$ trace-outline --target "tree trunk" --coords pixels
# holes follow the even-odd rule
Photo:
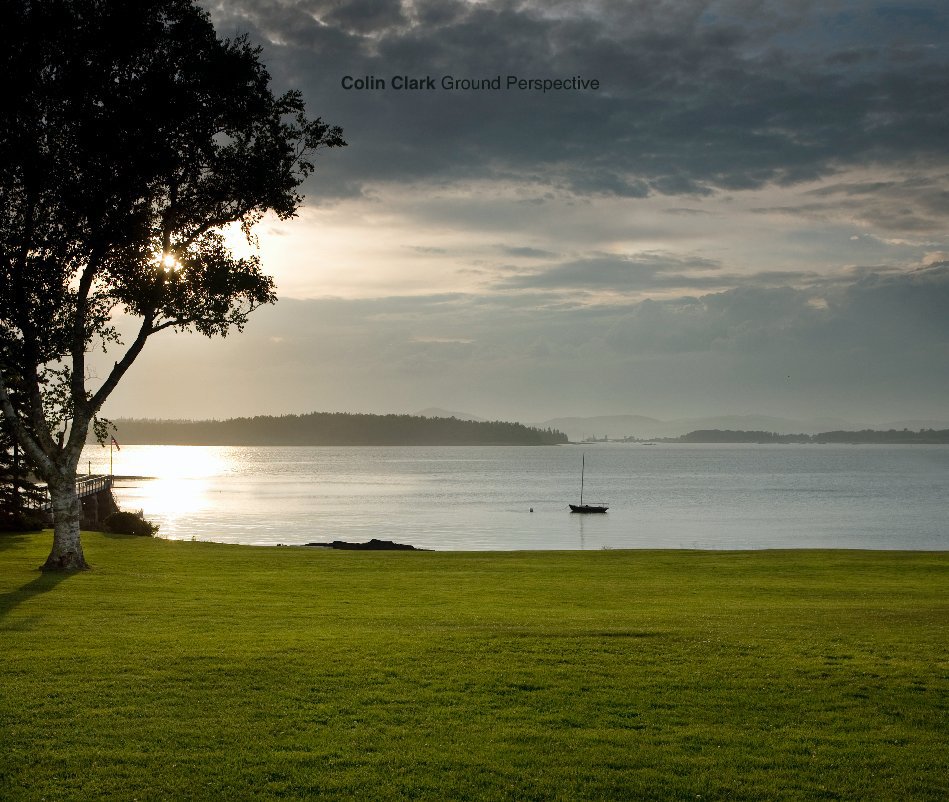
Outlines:
[[[84,570],[89,568],[84,558],[80,537],[81,503],[75,488],[75,479],[65,481],[58,479],[48,484],[52,505],[54,524],[54,538],[51,552],[41,570],[50,571]]]
[[[12,504],[13,516],[18,517],[21,512],[21,507],[20,484],[21,480],[19,460],[19,444],[14,436],[13,443],[12,489]]]

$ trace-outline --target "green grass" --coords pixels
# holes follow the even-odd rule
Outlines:
[[[0,799],[517,799],[760,799],[947,800],[949,553],[822,551],[749,552],[375,553],[228,546],[87,534],[83,543],[94,570],[65,577],[38,573],[50,545],[49,535],[0,535]]]

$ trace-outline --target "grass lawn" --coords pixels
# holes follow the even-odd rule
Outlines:
[[[757,799],[949,800],[949,553],[825,551],[729,552],[372,553],[232,546],[86,534],[84,548],[94,570],[64,577],[37,572],[51,545],[46,534],[0,536],[0,799],[431,799]]]

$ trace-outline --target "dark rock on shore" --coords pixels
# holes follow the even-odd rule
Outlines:
[[[316,542],[304,544],[307,546],[312,547],[330,548],[345,550],[368,550],[372,551],[379,550],[422,550],[410,545],[397,543],[390,541],[373,538],[369,542],[363,543],[354,543],[338,540],[327,543],[320,543]]]

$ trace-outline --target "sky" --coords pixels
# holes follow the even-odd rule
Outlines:
[[[306,201],[295,220],[265,220],[257,229],[264,266],[276,279],[280,302],[256,312],[244,332],[219,340],[165,332],[153,339],[103,411],[108,417],[215,418],[314,411],[411,412],[434,406],[492,418],[538,422],[558,416],[636,414],[662,418],[755,413],[797,418],[834,416],[861,422],[949,417],[949,8],[943,0],[913,2],[702,0],[557,2],[553,0],[206,0],[220,36],[246,34],[259,46],[276,90],[301,89],[310,114],[343,127],[349,147],[317,153],[315,174],[303,185]],[[567,88],[509,88],[508,78],[568,82]],[[404,89],[402,76],[417,79],[424,89]],[[480,88],[452,89],[445,76]],[[357,78],[377,88],[354,89]]]

